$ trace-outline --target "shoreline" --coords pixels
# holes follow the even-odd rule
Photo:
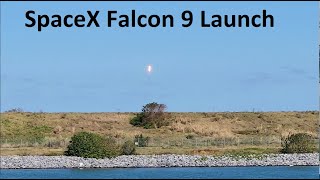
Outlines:
[[[1,160],[0,169],[66,169],[81,168],[85,169],[90,168],[154,168],[185,167],[239,167],[262,166],[319,166],[319,153],[304,153],[302,154],[267,154],[256,156],[255,155],[243,157],[239,156],[212,156],[208,155],[204,156],[198,155],[177,155],[173,154],[159,155],[124,155],[108,159],[109,158],[102,159],[86,158],[66,156],[0,156]]]

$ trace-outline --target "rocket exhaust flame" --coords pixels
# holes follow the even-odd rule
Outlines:
[[[149,65],[147,67],[147,72],[150,73],[152,72],[152,67],[153,66]]]

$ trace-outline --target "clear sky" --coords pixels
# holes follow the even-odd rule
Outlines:
[[[140,111],[143,105],[153,101],[166,104],[169,111],[253,111],[268,111],[317,110],[319,106],[318,90],[318,2],[129,2],[1,2],[1,111],[19,107],[27,111],[62,112],[85,112]],[[100,10],[99,21],[103,22],[107,10],[117,10],[121,13],[130,14],[132,9],[145,14],[171,14],[176,16],[175,28],[108,28],[102,23],[100,28],[45,28],[41,33],[35,28],[26,28],[24,23],[29,23],[25,17],[26,10],[34,10],[38,14],[85,14],[87,10]],[[199,16],[201,9],[210,14],[261,14],[263,8],[275,18],[275,28],[201,28]],[[195,14],[193,27],[183,28],[179,26],[180,13],[185,10],[190,10]],[[149,75],[144,70],[149,63],[153,65],[153,73]]]

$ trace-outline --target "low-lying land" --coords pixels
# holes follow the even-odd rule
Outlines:
[[[319,153],[309,153],[307,154],[273,154],[257,156],[248,156],[244,157],[238,156],[218,156],[182,155],[139,155],[119,156],[115,158],[108,159],[108,158],[103,159],[85,158],[65,156],[1,156],[1,169],[18,169],[22,168],[26,169],[67,168],[119,168],[142,167],[203,167],[248,166],[315,166],[319,165]]]
[[[306,112],[239,112],[193,113],[170,113],[173,118],[170,125],[154,129],[145,129],[141,127],[132,126],[129,122],[137,113],[43,113],[21,112],[13,112],[1,113],[0,131],[1,141],[1,147],[0,152],[2,156],[11,155],[62,155],[71,137],[76,133],[82,131],[86,131],[113,137],[120,144],[127,140],[133,140],[135,136],[141,134],[145,137],[149,137],[149,142],[147,147],[137,147],[136,153],[141,155],[164,154],[214,155],[233,154],[261,154],[278,153],[281,148],[281,138],[294,133],[308,133],[316,138],[318,129],[318,112],[314,111]]]

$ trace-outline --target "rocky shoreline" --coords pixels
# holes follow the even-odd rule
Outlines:
[[[271,154],[259,156],[248,156],[244,157],[238,156],[221,156],[217,157],[213,156],[189,155],[176,155],[172,154],[168,155],[139,155],[119,156],[115,158],[96,159],[92,158],[86,158],[62,156],[0,156],[1,160],[0,169],[41,169],[64,168],[116,168],[161,167],[209,167],[254,166],[319,166],[319,153],[306,153],[304,154]]]

